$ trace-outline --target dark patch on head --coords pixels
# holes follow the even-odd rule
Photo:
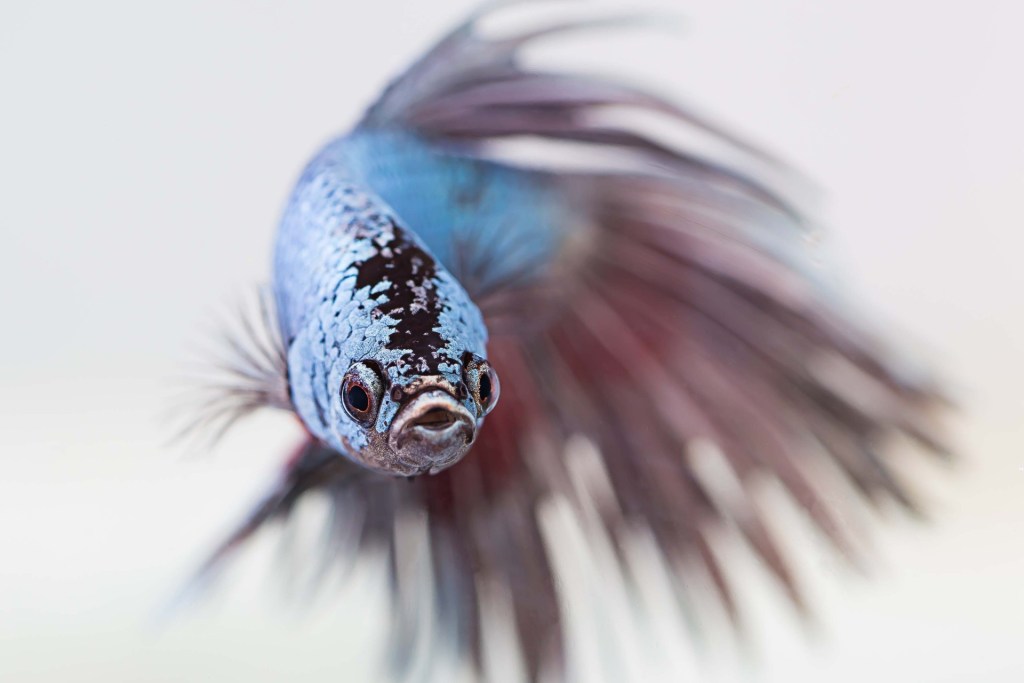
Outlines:
[[[387,315],[398,321],[385,348],[392,350],[408,350],[412,353],[402,360],[420,374],[437,374],[439,363],[446,360],[438,351],[446,346],[446,341],[437,331],[445,305],[438,297],[435,279],[437,268],[433,257],[409,239],[408,232],[392,223],[393,239],[383,247],[378,247],[374,255],[362,262],[354,264],[357,270],[356,288],[371,287],[386,279],[392,285],[386,292],[388,300],[370,313],[375,316]]]

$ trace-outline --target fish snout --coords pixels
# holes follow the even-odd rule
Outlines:
[[[422,472],[436,473],[455,463],[464,456],[475,438],[476,422],[472,414],[449,393],[435,388],[415,396],[399,410],[392,425],[389,438],[389,445],[399,460]]]

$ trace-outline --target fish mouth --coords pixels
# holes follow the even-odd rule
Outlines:
[[[439,389],[432,389],[414,396],[399,410],[392,424],[388,441],[391,449],[399,461],[418,473],[428,472],[434,474],[452,465],[464,456],[475,438],[476,426],[474,416],[449,393]]]

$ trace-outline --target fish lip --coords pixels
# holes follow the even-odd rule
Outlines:
[[[436,473],[458,461],[468,450],[475,438],[476,418],[449,392],[436,388],[431,388],[413,396],[400,409],[393,420],[388,439],[388,446],[398,458],[424,472]]]

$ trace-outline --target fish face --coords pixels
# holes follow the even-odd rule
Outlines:
[[[295,410],[313,435],[355,462],[381,472],[405,476],[437,472],[459,461],[471,447],[484,416],[497,402],[497,376],[485,360],[487,333],[480,311],[460,283],[439,263],[415,234],[403,227],[377,200],[360,199],[356,191],[334,191],[351,205],[361,207],[351,220],[319,233],[320,239],[299,251],[293,240],[285,240],[278,282],[283,334],[288,342],[288,381]],[[325,259],[305,272],[298,268],[312,252]]]
[[[442,373],[402,377],[397,364],[383,368],[370,358],[352,363],[342,379],[339,394],[342,411],[338,416],[339,423],[332,433],[342,451],[365,466],[389,474],[411,476],[427,473],[434,474],[458,462],[469,451],[484,417],[497,405],[500,390],[497,375],[485,359],[467,351],[464,361]]]

